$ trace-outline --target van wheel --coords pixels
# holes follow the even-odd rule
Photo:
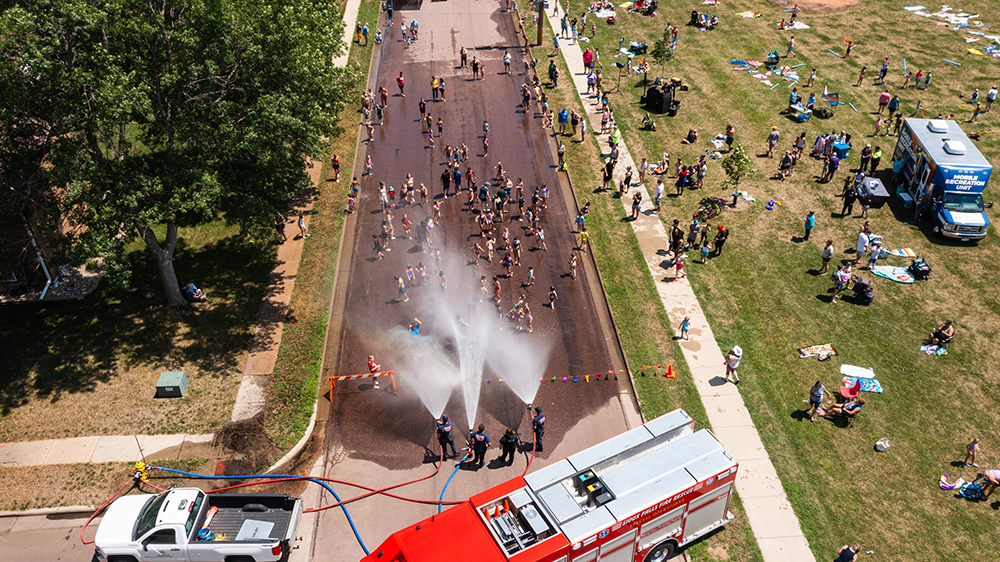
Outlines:
[[[677,543],[669,539],[658,544],[651,549],[644,559],[644,562],[663,562],[675,556],[677,552]]]

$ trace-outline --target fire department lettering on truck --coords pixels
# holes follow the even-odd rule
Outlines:
[[[700,483],[636,514],[615,524],[611,527],[584,542],[589,545],[596,538],[605,539],[610,532],[618,531],[621,527],[632,527],[650,520],[662,514],[677,508],[683,503],[687,503],[686,497],[713,484],[721,485],[724,478],[729,475],[731,471],[727,470],[714,477],[709,478],[705,483]],[[664,525],[675,523],[676,519],[663,523],[657,530]]]

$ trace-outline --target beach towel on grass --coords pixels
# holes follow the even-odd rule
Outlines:
[[[920,350],[925,353],[929,355],[947,355],[947,349],[943,347],[935,345],[921,345]]]
[[[843,364],[840,369],[841,374],[847,377],[862,379],[875,379],[875,374],[873,369],[860,367],[858,366]]]
[[[940,477],[939,482],[939,487],[943,490],[950,490],[954,489],[959,488],[966,482],[962,477],[958,477],[958,480],[954,483],[948,483],[948,476],[949,475],[945,474]]]
[[[822,357],[827,356],[834,356],[839,354],[833,347],[832,344],[823,344],[821,345],[813,345],[797,349],[800,358],[805,358],[814,356],[818,356]]]
[[[904,248],[902,249],[897,249],[888,251],[889,254],[895,256],[913,258],[918,257],[913,250],[909,248]]]
[[[872,274],[901,283],[908,284],[914,283],[914,279],[913,277],[906,268],[889,266],[875,266],[869,269]]]
[[[884,392],[879,381],[875,379],[851,377],[843,377],[842,382],[844,387],[851,387],[860,382],[860,390],[864,392],[880,393]]]

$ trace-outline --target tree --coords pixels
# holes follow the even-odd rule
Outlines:
[[[740,144],[736,144],[731,153],[724,158],[722,162],[722,166],[728,178],[724,182],[725,187],[732,186],[737,193],[739,190],[739,181],[745,177],[755,174],[756,170],[752,166],[752,162],[746,153],[745,147]]]
[[[276,209],[287,208],[292,196],[308,185],[304,157],[326,158],[325,138],[335,132],[336,116],[359,74],[356,69],[336,69],[331,59],[343,49],[341,13],[334,0],[32,0],[0,1],[0,54],[6,63],[0,69],[0,94],[7,102],[0,112],[0,171],[10,183],[26,182],[56,199],[58,216],[79,229],[63,243],[70,255],[105,255],[113,281],[127,282],[130,265],[125,262],[124,245],[140,238],[153,256],[169,306],[184,304],[173,266],[178,227],[222,218],[240,225],[246,235],[261,238],[269,232]],[[161,241],[152,230],[155,225],[167,226]]]
[[[659,64],[662,72],[664,64],[672,60],[674,53],[672,46],[671,32],[668,27],[664,32],[660,39],[657,39],[650,53],[651,57]]]

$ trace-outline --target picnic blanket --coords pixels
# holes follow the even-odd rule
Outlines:
[[[811,27],[806,24],[800,21],[796,21],[786,25],[784,29],[808,29]]]
[[[902,267],[886,266],[875,266],[869,269],[875,275],[889,279],[900,283],[909,284],[914,283],[914,279],[907,269]]]
[[[616,12],[612,10],[603,9],[593,12],[595,16],[602,19],[615,16]]]
[[[746,11],[738,14],[737,15],[741,16],[744,18],[760,18],[762,14],[759,12]]]
[[[943,347],[935,345],[921,345],[920,350],[924,352],[929,355],[947,355],[947,349]]]
[[[820,356],[821,360],[825,357],[838,355],[838,352],[833,348],[832,344],[822,344],[820,345],[814,345],[801,348],[798,348],[799,356],[801,358],[805,358],[813,356]]]
[[[915,258],[917,255],[912,249],[908,248],[904,248],[902,249],[897,249],[888,251],[888,254],[901,257]]]
[[[843,364],[840,369],[841,374],[847,377],[862,379],[874,379],[875,375],[873,369],[860,367],[858,366]]]
[[[843,387],[852,387],[860,381],[860,390],[865,392],[880,393],[884,392],[878,380],[869,378],[845,377],[842,379]]]

